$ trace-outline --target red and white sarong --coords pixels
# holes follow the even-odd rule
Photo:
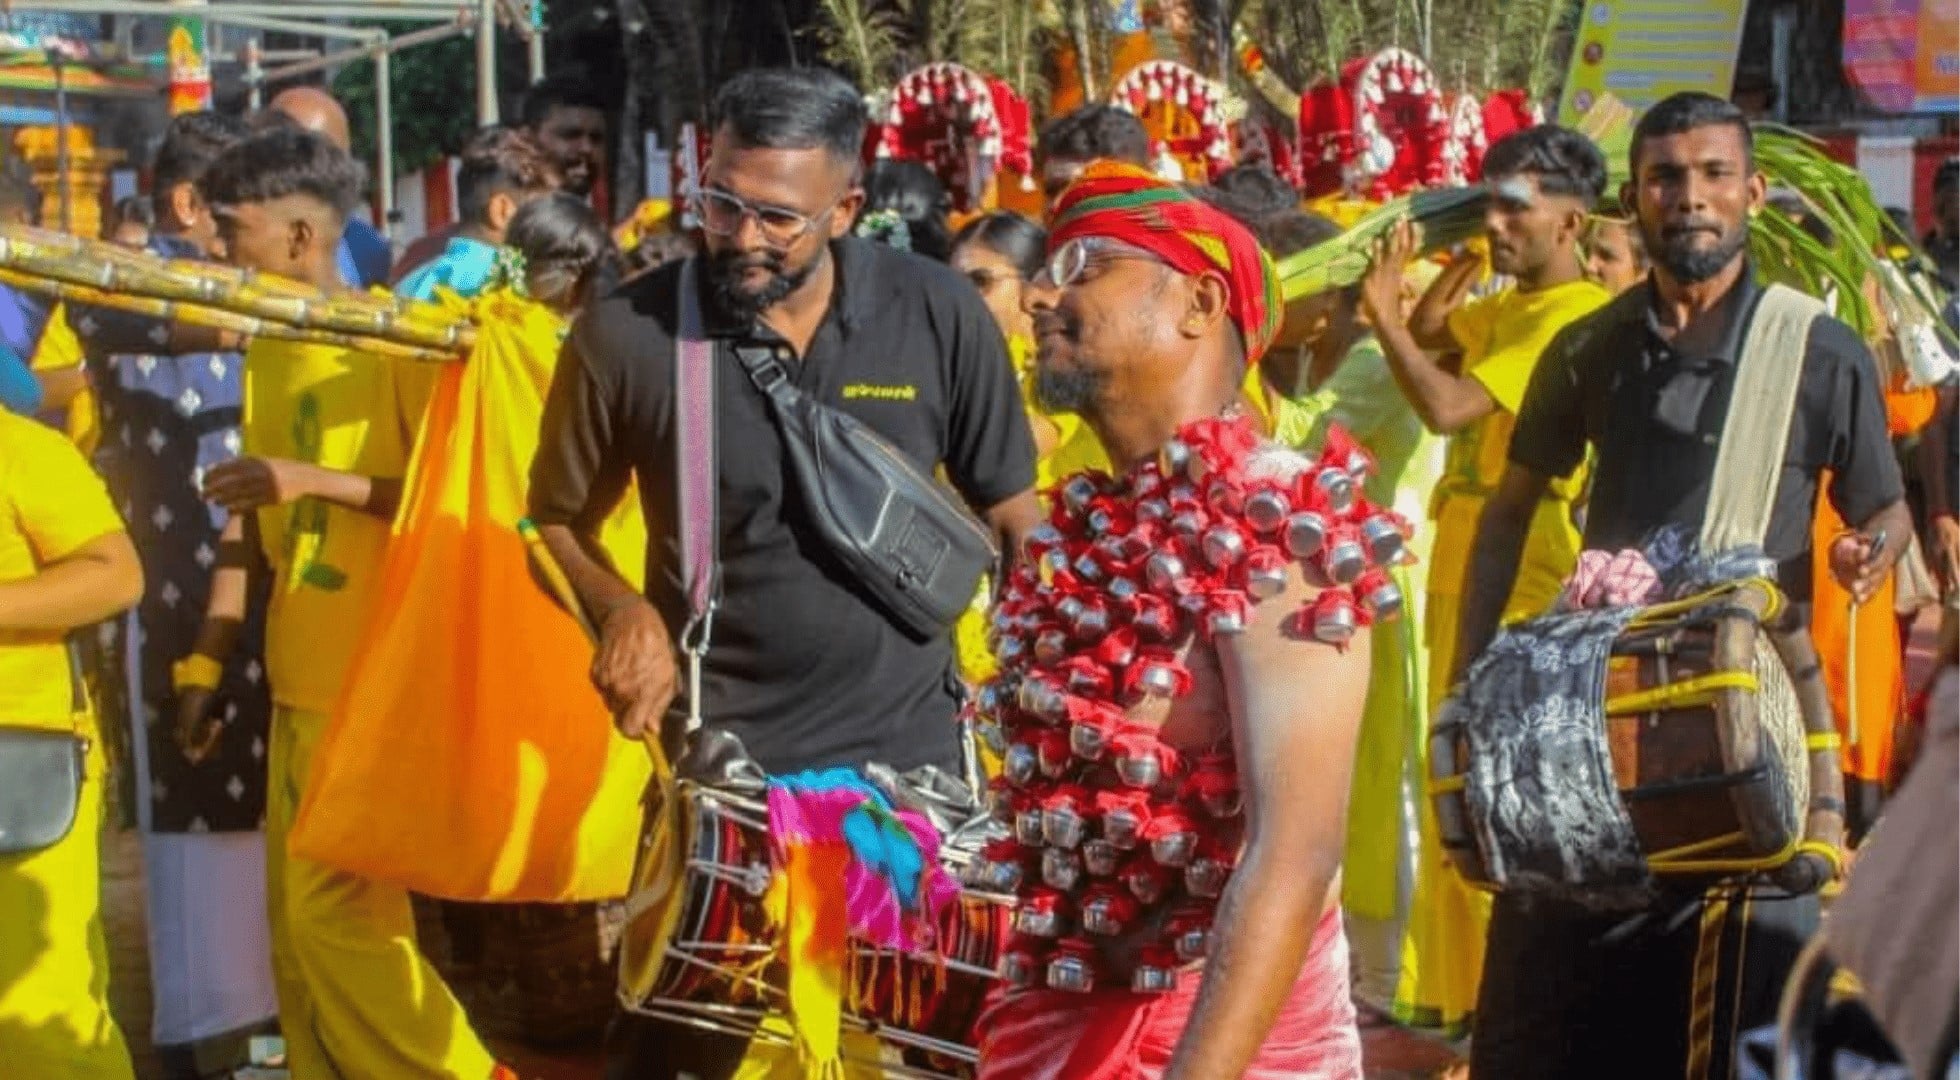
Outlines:
[[[1202,979],[1185,978],[1177,992],[1145,995],[1117,989],[1083,994],[1043,989],[1018,991],[995,998],[979,1023],[979,1080],[1161,1080],[1192,1012]],[[1316,930],[1303,968],[1259,1053],[1243,1075],[1248,1080],[1361,1080],[1361,1047],[1350,992],[1349,954],[1339,911],[1326,913]]]

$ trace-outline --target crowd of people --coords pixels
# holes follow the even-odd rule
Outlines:
[[[547,311],[561,339],[529,468],[528,515],[596,646],[590,676],[621,731],[689,770],[693,716],[771,778],[872,765],[961,776],[981,757],[1017,837],[989,850],[1018,906],[997,989],[974,1033],[982,1078],[1361,1077],[1361,1026],[1389,1021],[1463,1037],[1477,1078],[1746,1076],[1745,1033],[1769,1023],[1798,950],[1820,930],[1820,898],[1745,885],[1663,888],[1632,912],[1477,890],[1456,870],[1427,791],[1430,721],[1504,626],[1568,604],[1576,566],[1733,512],[1712,490],[1764,306],[1747,242],[1753,215],[1774,212],[1744,115],[1718,97],[1677,94],[1638,120],[1622,190],[1585,134],[1546,124],[1504,138],[1484,158],[1485,240],[1430,255],[1413,220],[1390,229],[1355,285],[1285,298],[1274,262],[1342,236],[1263,163],[1196,185],[1156,174],[1149,135],[1134,115],[1095,105],[1050,122],[1035,149],[1045,220],[999,211],[957,216],[933,172],[913,162],[863,163],[867,110],[856,88],[818,68],[745,71],[716,92],[708,163],[689,205],[624,252],[591,201],[607,147],[606,112],[574,82],[535,86],[516,124],[479,130],[459,152],[456,225],[393,250],[357,213],[365,184],[339,104],[319,90],[289,90],[249,119],[202,111],[174,117],[151,163],[149,196],[118,206],[104,238],[174,259],[219,261],[337,295],[377,289],[444,306],[508,291]],[[54,772],[30,807],[0,790],[0,1062],[9,1077],[113,1079],[133,1070],[107,995],[99,863],[111,744],[136,782],[156,1007],[150,1034],[171,1080],[231,1069],[218,1044],[275,1022],[294,1078],[514,1077],[420,948],[410,890],[288,850],[369,617],[397,599],[381,574],[441,368],[339,344],[256,337],[0,288],[0,785]],[[1954,381],[1921,392],[1931,406],[1905,426],[1871,341],[1820,310],[1800,327],[1786,443],[1759,449],[1771,494],[1756,546],[1774,565],[1791,633],[1831,605],[1871,603],[1904,558],[1930,566],[1947,619],[1940,663],[1951,670],[1959,545]],[[905,622],[837,549],[786,413],[800,400],[842,413],[969,510],[1003,556],[964,617],[931,633]],[[877,1075],[802,1028],[782,1046],[625,1011],[607,1030],[608,1076]],[[1952,700],[1911,711],[1898,691],[1865,732],[1893,749],[1851,780],[1854,835],[1867,835],[1919,744],[1950,747]],[[1951,289],[1960,169],[1942,169],[1927,252]],[[650,523],[644,566],[618,566],[599,534],[624,500]],[[712,432],[706,505],[679,448],[701,422]],[[1057,813],[1095,806],[1099,840],[1058,842]],[[0,218],[31,221],[34,196],[0,179]],[[705,405],[686,389],[691,354],[720,370]],[[1894,1040],[1951,1061],[1952,1027]],[[1324,539],[1299,540],[1310,506],[1339,517]],[[1950,862],[1920,876],[1951,897]],[[1896,632],[1878,666],[1904,670]],[[1118,810],[1146,824],[1116,843]]]

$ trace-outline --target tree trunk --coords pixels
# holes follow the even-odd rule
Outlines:
[[[645,168],[642,137],[645,98],[659,93],[651,84],[651,76],[641,43],[650,39],[650,22],[640,0],[617,0],[616,6],[621,35],[625,83],[619,112],[612,136],[612,158],[614,165],[611,179],[614,217],[622,219],[646,197]]]
[[[1525,81],[1527,91],[1532,101],[1543,101],[1547,89],[1558,77],[1552,61],[1552,44],[1559,34],[1565,19],[1568,6],[1563,0],[1555,0],[1546,6],[1545,23],[1539,35]]]
[[[1068,31],[1073,43],[1076,62],[1084,103],[1089,104],[1100,100],[1096,77],[1096,66],[1092,55],[1096,48],[1095,35],[1090,24],[1091,19],[1088,7],[1093,0],[1073,0],[1067,4]]]
[[[1433,36],[1434,0],[1418,0],[1419,8],[1419,30],[1422,54],[1426,63],[1434,65],[1435,59]]]
[[[1817,0],[1796,5],[1797,15],[1790,45],[1790,97],[1788,116],[1793,123],[1827,123],[1872,114],[1871,108],[1845,78],[1842,55],[1844,0]],[[1775,5],[1760,4],[1751,6],[1774,10]]]

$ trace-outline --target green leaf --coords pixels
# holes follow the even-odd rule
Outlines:
[[[1832,234],[1827,246],[1776,210],[1766,210],[1752,218],[1751,239],[1760,274],[1779,273],[1772,260],[1787,261],[1789,271],[1817,285],[1836,285],[1837,315],[1869,338],[1892,321],[1886,312],[1873,310],[1864,293],[1864,282],[1876,279],[1884,300],[1902,321],[1930,324],[1951,341],[1953,337],[1938,314],[1944,301],[1929,281],[1886,272],[1887,247],[1898,240],[1912,247],[1880,207],[1862,173],[1829,157],[1821,142],[1802,133],[1773,124],[1757,124],[1753,130],[1757,165],[1771,185],[1793,191]],[[1810,291],[1821,296],[1821,286]]]

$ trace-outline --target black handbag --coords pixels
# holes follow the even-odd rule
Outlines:
[[[821,537],[898,626],[923,640],[946,632],[970,604],[982,576],[995,566],[997,554],[990,531],[928,473],[919,469],[894,446],[862,422],[803,393],[768,350],[737,347],[735,355],[752,382],[767,397],[771,414],[781,433],[792,473]],[[699,325],[693,261],[682,272],[683,325]]]
[[[73,830],[80,804],[89,740],[80,733],[87,703],[72,645],[69,650],[74,731],[62,731],[9,727],[0,720],[0,856],[27,854],[55,845]]]

